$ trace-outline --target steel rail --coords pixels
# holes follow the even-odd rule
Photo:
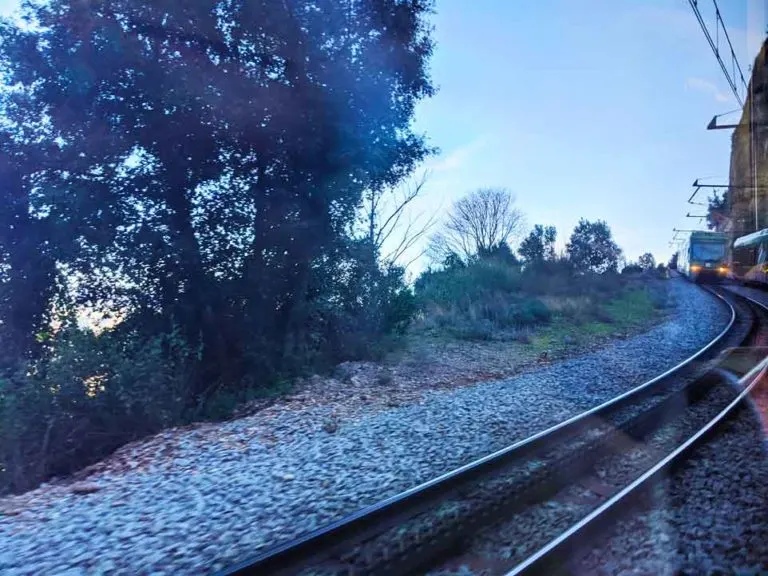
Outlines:
[[[342,546],[348,546],[370,537],[372,532],[379,533],[394,525],[405,515],[411,516],[427,507],[435,497],[449,494],[465,483],[509,464],[513,461],[549,447],[561,437],[574,433],[596,416],[604,417],[611,414],[702,357],[722,340],[732,329],[736,321],[736,308],[722,295],[711,290],[706,291],[718,298],[730,311],[730,318],[725,328],[703,347],[695,353],[659,375],[630,390],[559,423],[499,450],[428,481],[362,509],[297,538],[272,547],[264,552],[221,571],[220,575],[263,574],[279,574],[327,556]]]
[[[738,380],[743,389],[726,407],[682,444],[626,487],[511,570],[504,576],[520,576],[547,573],[547,569],[552,569],[565,558],[598,532],[628,505],[628,501],[642,493],[650,483],[683,459],[731,416],[768,373],[768,356],[766,356],[744,376]],[[731,293],[750,301],[768,312],[768,306],[748,296],[735,292]]]

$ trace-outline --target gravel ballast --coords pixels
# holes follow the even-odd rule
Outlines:
[[[610,344],[605,349],[508,379],[447,391],[429,393],[417,404],[389,409],[333,428],[324,425],[330,415],[325,407],[276,415],[270,423],[269,437],[248,417],[227,423],[167,432],[141,443],[126,447],[78,484],[56,483],[19,496],[0,499],[0,574],[17,574],[118,572],[172,574],[215,571],[253,554],[487,454],[597,404],[668,369],[690,355],[720,332],[730,318],[725,308],[711,296],[680,278],[666,282],[676,305],[670,319],[646,333]]]
[[[598,546],[582,555],[571,567],[573,573],[609,575],[622,574],[730,574],[755,575],[768,573],[768,508],[764,505],[768,499],[768,453],[766,449],[764,425],[766,404],[766,386],[764,381],[762,391],[763,401],[760,409],[744,409],[713,438],[698,448],[687,462],[671,476],[654,487],[653,507],[632,512],[612,530],[601,538]]]
[[[466,569],[474,576],[487,576],[504,574],[575,524],[641,475],[695,433],[734,399],[737,393],[730,384],[716,385],[694,403],[676,410],[673,419],[639,440],[633,435],[618,434],[612,441],[615,451],[599,458],[588,473],[569,475],[570,480],[565,487],[552,497],[510,516],[504,521],[478,533],[462,550],[461,556],[449,560],[442,569],[429,573],[435,576],[449,574],[453,567]]]

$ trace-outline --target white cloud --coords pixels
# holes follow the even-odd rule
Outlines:
[[[723,103],[729,102],[733,102],[733,96],[728,92],[721,91],[714,83],[704,79],[696,77],[688,77],[686,80],[686,87],[692,90],[710,94],[714,97],[715,101]]]

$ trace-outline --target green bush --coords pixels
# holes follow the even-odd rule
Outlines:
[[[446,330],[454,336],[465,339],[484,340],[492,339],[499,333],[513,333],[523,327],[549,321],[551,314],[546,305],[533,295],[524,292],[524,275],[516,264],[496,258],[477,259],[464,267],[452,267],[437,271],[430,270],[421,275],[414,286],[425,320],[425,326]]]
[[[304,297],[296,300],[282,338],[269,337],[276,332],[261,316],[252,318],[247,315],[215,318],[223,338],[207,338],[196,332],[169,329],[167,320],[153,311],[136,310],[114,329],[99,334],[77,328],[71,320],[53,336],[43,335],[42,354],[33,362],[23,362],[6,370],[0,384],[0,491],[29,489],[49,476],[68,474],[106,456],[121,445],[172,426],[196,420],[228,418],[241,403],[284,390],[280,383],[309,370],[324,370],[344,360],[376,359],[396,346],[418,308],[413,290],[405,284],[403,268],[380,265],[376,253],[363,243],[350,242],[330,273],[319,275],[310,282]],[[210,358],[217,353],[235,356],[239,361],[211,363]],[[254,336],[246,340],[242,336],[245,327]]]
[[[519,268],[511,266],[495,260],[480,260],[467,266],[453,268],[437,271],[429,270],[423,273],[417,280],[415,284],[416,292],[422,301],[430,302],[440,305],[449,305],[460,301],[471,302],[493,293],[511,293],[518,292],[521,287],[521,274]]]
[[[337,363],[348,360],[375,359],[391,348],[406,331],[418,309],[413,291],[405,282],[405,270],[399,266],[380,267],[373,257],[365,258],[365,245],[356,247],[347,263],[346,274],[334,280],[321,299],[316,311],[320,327],[318,343],[326,347],[311,367],[330,367]],[[318,361],[325,365],[318,366]]]
[[[523,270],[521,285],[522,290],[527,293],[541,295],[565,295],[573,293],[576,279],[572,266],[567,260],[556,260],[552,261],[537,261]]]
[[[454,336],[461,339],[470,340],[488,341],[493,339],[496,330],[492,322],[487,319],[483,319],[475,321],[464,319],[460,319],[452,324],[448,331]]]
[[[145,341],[133,334],[116,331],[98,335],[69,326],[50,341],[43,358],[0,380],[0,491],[29,489],[47,477],[70,473],[105,456],[121,445],[181,422],[188,402],[185,390],[188,369],[195,364],[193,351],[188,350],[176,331]]]
[[[531,299],[533,300],[527,300],[512,309],[518,324],[525,325],[547,322],[551,319],[551,312],[541,300]]]
[[[484,340],[507,337],[529,327],[549,322],[555,314],[578,325],[595,321],[609,323],[614,321],[607,304],[622,296],[630,285],[628,279],[613,271],[601,273],[576,271],[568,260],[561,259],[536,261],[523,268],[497,259],[480,259],[465,266],[426,271],[417,281],[415,287],[425,328],[442,330],[460,338]]]
[[[611,311],[599,306],[595,306],[592,311],[591,315],[594,320],[607,324],[611,324],[615,322],[615,318]]]
[[[638,264],[633,263],[626,266],[622,269],[621,273],[624,275],[637,274],[641,274],[646,270]]]

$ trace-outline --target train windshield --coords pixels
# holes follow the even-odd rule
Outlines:
[[[692,261],[714,261],[723,260],[725,253],[725,245],[720,243],[703,243],[699,244],[693,244],[691,247],[691,257]]]
[[[768,0],[0,0],[0,576],[95,574],[367,573],[498,576],[518,573],[768,573],[768,396],[768,289],[768,197]],[[735,381],[760,385],[734,403]]]

